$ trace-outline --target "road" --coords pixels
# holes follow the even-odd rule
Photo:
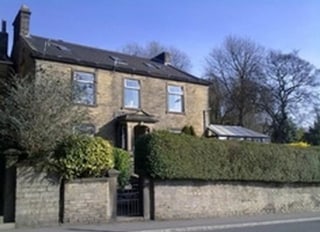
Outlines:
[[[120,220],[104,224],[74,225],[60,225],[44,228],[31,228],[9,229],[1,230],[1,224],[0,227],[0,232],[122,232],[126,231],[137,232],[141,231],[146,232],[203,232],[207,231],[216,232],[320,232],[320,212],[307,212],[303,213],[281,214],[258,215],[237,217],[208,218],[184,220],[155,221],[143,220],[129,222]]]
[[[210,231],[213,232],[319,232],[320,230],[320,220],[318,221],[311,221],[303,222],[291,223],[293,222],[287,223],[276,224],[266,225],[258,225],[250,226],[252,225],[247,226],[243,225],[235,225],[235,228],[231,228],[227,229],[218,228]]]

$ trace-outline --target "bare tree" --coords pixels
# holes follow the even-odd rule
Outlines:
[[[1,145],[5,144],[5,148],[9,149],[13,148],[20,151],[30,159],[47,159],[55,146],[57,141],[61,140],[72,133],[73,126],[81,122],[88,120],[88,114],[86,109],[74,105],[72,101],[72,89],[70,85],[70,81],[56,76],[49,76],[43,73],[36,78],[32,76],[21,77],[15,76],[8,78],[10,82],[4,84],[5,88],[5,96],[0,103],[0,133]]]
[[[259,94],[260,84],[263,79],[262,65],[264,53],[264,49],[248,39],[229,36],[225,40],[222,46],[212,50],[207,59],[206,75],[212,80],[212,85],[210,93],[211,97],[212,119],[220,123],[244,125],[247,120],[246,119],[257,113],[256,103],[259,99]]]
[[[299,57],[296,51],[286,54],[276,51],[270,51],[266,60],[265,74],[267,78],[265,85],[266,91],[264,92],[270,96],[266,98],[262,98],[262,107],[272,119],[272,137],[275,142],[283,143],[290,142],[290,135],[292,128],[292,120],[298,117],[301,111],[306,111],[308,107],[312,105],[317,100],[316,91],[316,87],[320,85],[317,79],[319,72],[313,65]]]
[[[132,55],[148,58],[152,58],[156,56],[162,52],[169,52],[171,56],[171,64],[175,67],[182,70],[187,71],[191,70],[191,62],[187,54],[184,52],[174,47],[173,46],[169,47],[162,45],[159,42],[153,41],[151,42],[150,42],[144,46],[142,46],[136,43],[133,43],[129,44],[122,48],[122,52]]]

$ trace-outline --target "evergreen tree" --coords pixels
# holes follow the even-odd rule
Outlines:
[[[318,109],[317,112],[316,119],[315,119],[313,127],[310,127],[308,132],[306,133],[305,134],[305,139],[309,144],[316,145],[320,145],[320,109]]]

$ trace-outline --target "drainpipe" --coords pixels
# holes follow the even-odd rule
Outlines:
[[[203,123],[204,129],[203,127],[204,135],[207,129],[208,125],[210,125],[210,120],[209,113],[211,110],[211,108],[210,108],[203,110]]]

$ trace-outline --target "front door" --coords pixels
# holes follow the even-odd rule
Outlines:
[[[134,127],[134,144],[138,138],[143,135],[150,133],[150,131],[149,127],[142,125],[138,125]]]

